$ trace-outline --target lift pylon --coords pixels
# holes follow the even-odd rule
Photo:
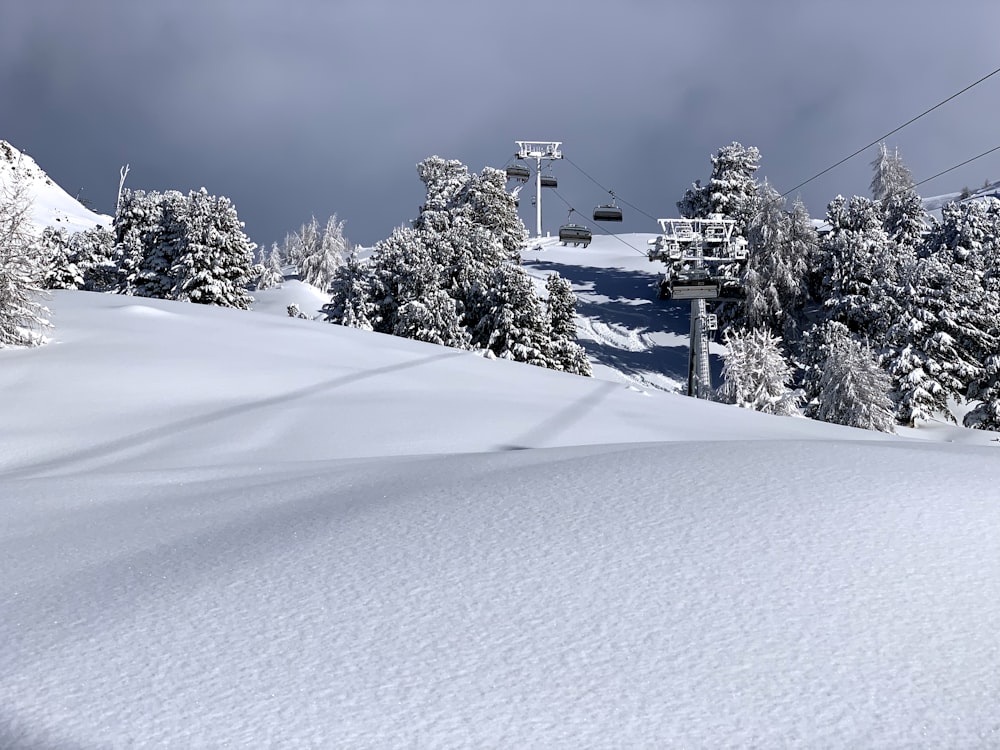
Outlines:
[[[688,374],[688,396],[709,399],[712,393],[709,359],[709,331],[715,328],[715,315],[708,313],[707,301],[728,298],[748,257],[746,239],[735,235],[735,221],[716,213],[701,219],[659,219],[663,234],[650,241],[649,260],[666,262],[668,269],[660,283],[660,299],[691,300],[691,317]]]
[[[561,142],[547,141],[515,141],[517,148],[515,155],[517,159],[536,159],[536,236],[540,238],[542,234],[542,184],[541,163],[543,159],[549,160],[562,159]]]

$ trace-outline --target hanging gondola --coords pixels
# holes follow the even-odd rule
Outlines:
[[[593,218],[596,221],[603,221],[618,222],[622,221],[622,209],[613,204],[599,205],[594,209]]]
[[[530,176],[530,171],[528,167],[524,165],[517,164],[506,167],[506,175],[508,180],[514,180],[518,182],[526,182]]]
[[[582,225],[574,224],[567,224],[560,227],[559,232],[559,241],[564,246],[571,243],[575,247],[582,244],[584,248],[588,247],[592,239],[592,234],[590,230]]]
[[[551,175],[543,174],[540,179],[541,183],[541,187],[546,188],[558,188],[558,182],[556,177]]]

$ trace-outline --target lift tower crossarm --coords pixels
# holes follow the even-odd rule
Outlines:
[[[541,159],[553,160],[563,158],[560,148],[562,142],[548,141],[515,141],[517,146],[516,159],[536,159],[536,236],[540,238],[542,233],[542,201],[541,178]]]

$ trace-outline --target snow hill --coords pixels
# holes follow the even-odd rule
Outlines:
[[[966,198],[962,198],[962,192],[948,193],[923,199],[923,205],[925,210],[940,218],[940,209],[949,202],[964,202],[980,200],[991,198],[1000,200],[1000,181],[988,183],[976,190],[971,192]]]
[[[96,225],[110,226],[113,217],[92,212],[83,206],[50,178],[30,156],[20,151],[6,141],[0,140],[0,190],[9,189],[16,181],[26,185],[28,196],[31,200],[34,223],[40,230],[48,226],[63,228],[69,233],[85,230]]]
[[[1000,623],[1000,467],[996,435],[942,426],[895,437],[701,402],[675,394],[687,311],[652,299],[657,268],[638,253],[643,237],[597,239],[586,251],[546,244],[525,253],[525,263],[539,279],[554,269],[573,281],[581,296],[581,333],[598,377],[582,378],[396,338],[286,317],[286,304],[318,305],[298,282],[260,293],[253,312],[81,292],[53,293],[51,343],[38,349],[1,351],[0,454],[0,748],[168,747],[987,747],[999,744],[1000,658],[995,636]]]

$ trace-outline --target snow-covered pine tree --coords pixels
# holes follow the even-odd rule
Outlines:
[[[548,354],[552,337],[546,313],[540,299],[534,291],[530,277],[521,267],[506,263],[494,272],[495,277],[490,286],[488,294],[488,313],[480,319],[474,338],[487,340],[486,348],[498,357],[543,367],[551,367]]]
[[[297,273],[301,276],[305,258],[316,255],[319,251],[321,239],[321,233],[318,221],[314,216],[309,221],[303,224],[297,231],[289,233],[285,238],[282,247],[282,256],[284,261],[295,268]]]
[[[181,192],[173,190],[162,193],[151,192],[146,197],[151,204],[151,223],[141,235],[141,256],[130,284],[132,295],[164,299],[179,299],[177,272],[175,266],[186,247],[186,224],[187,200]]]
[[[888,394],[892,384],[889,375],[878,366],[870,349],[854,339],[843,326],[827,326],[824,344],[825,354],[818,386],[818,397],[813,417],[821,421],[884,432],[894,432],[894,409]]]
[[[244,225],[231,201],[227,197],[209,195],[203,187],[200,191],[192,191],[182,205],[181,223],[182,231],[182,244],[175,256],[171,272],[174,282],[174,299],[247,310],[254,300],[247,290],[253,278],[255,244],[243,232]]]
[[[785,333],[792,339],[797,339],[803,310],[808,298],[808,261],[815,252],[817,240],[816,233],[802,204],[798,202],[790,214],[784,207],[784,198],[766,182],[760,189],[756,208],[748,230],[749,257],[743,273],[742,285],[746,294],[742,315],[742,326],[752,329],[765,328],[780,336]]]
[[[256,289],[261,290],[278,287],[284,283],[284,277],[282,267],[281,252],[277,243],[272,243],[272,247],[259,265],[259,272],[254,286]]]
[[[792,371],[780,348],[781,340],[766,329],[743,331],[731,328],[727,331],[725,341],[728,350],[722,372],[724,382],[717,394],[721,401],[767,413],[786,416],[798,414],[798,405],[802,396],[801,392],[791,389]]]
[[[24,184],[16,181],[11,187],[0,187],[0,348],[11,346],[34,346],[42,343],[41,330],[48,326],[47,311],[39,300],[44,269],[31,226],[31,202]]]
[[[42,232],[39,242],[39,249],[45,259],[44,274],[42,280],[42,286],[46,289],[78,289],[83,287],[84,283],[83,274],[78,266],[75,250],[71,247],[68,233],[63,228],[47,227]]]
[[[348,244],[343,232],[344,222],[335,215],[330,216],[319,238],[318,243],[302,244],[303,254],[299,267],[301,280],[323,291],[328,291],[332,279],[337,269],[344,261]]]
[[[704,186],[697,182],[687,190],[684,196],[676,205],[682,216],[690,218],[704,218],[713,213],[719,213],[736,220],[738,234],[745,234],[754,213],[757,185],[754,175],[759,167],[760,153],[756,147],[745,147],[736,141],[727,146],[721,147],[711,159],[713,168],[709,183]]]
[[[396,323],[393,331],[394,335],[446,346],[463,349],[469,348],[471,343],[469,332],[461,326],[455,302],[444,290],[436,289],[425,293],[422,297],[408,301],[400,306],[396,314]]]
[[[124,294],[135,294],[140,268],[144,261],[148,252],[159,244],[161,231],[162,196],[156,192],[133,191],[127,188],[122,190],[113,225],[115,244],[115,264],[118,269],[118,278],[116,290]]]
[[[548,294],[546,305],[551,341],[549,357],[551,367],[575,374],[587,376],[592,375],[592,369],[583,347],[576,343],[577,328],[575,314],[577,299],[569,282],[561,277],[557,272],[547,276],[546,287]]]
[[[980,376],[970,388],[969,393],[969,400],[978,403],[963,417],[963,425],[970,428],[996,431],[1000,431],[1000,351],[987,357],[984,362]]]
[[[827,310],[827,318],[844,323],[854,332],[873,340],[881,340],[891,323],[894,308],[891,291],[899,272],[899,259],[884,229],[878,206],[868,199],[856,196],[847,201],[838,195],[828,206],[826,218],[832,229],[820,242],[820,296]]]
[[[871,187],[873,199],[879,204],[883,225],[889,239],[898,246],[896,253],[902,262],[916,254],[928,225],[928,218],[919,195],[915,191],[913,177],[896,149],[890,153],[884,142],[879,144],[879,153],[871,163],[874,171]]]
[[[69,238],[69,243],[78,268],[81,272],[83,280],[83,289],[87,291],[104,292],[114,291],[118,283],[118,268],[115,257],[114,234],[103,226],[95,226],[80,232],[73,233]]]
[[[911,173],[896,148],[890,152],[885,142],[878,143],[878,152],[875,158],[871,163],[874,173],[870,186],[873,201],[881,201],[892,195],[911,191],[915,184]]]
[[[352,248],[344,264],[337,269],[331,282],[331,301],[323,306],[326,321],[364,330],[373,330],[372,318],[374,314],[374,305],[370,288],[368,271],[359,259],[356,249]]]

